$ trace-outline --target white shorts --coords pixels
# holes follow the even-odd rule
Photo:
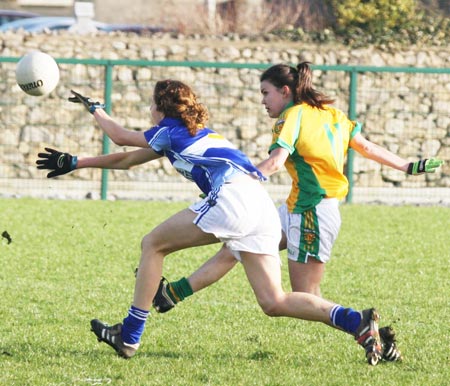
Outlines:
[[[339,208],[339,200],[332,198],[328,199],[323,199],[315,208],[306,211],[300,214],[289,213],[286,204],[284,204],[278,208],[283,231],[286,235],[287,241],[288,259],[304,263],[311,257],[321,262],[325,263],[330,260],[331,252],[332,247],[338,235],[341,224],[341,218]]]
[[[279,258],[279,244],[281,237],[281,223],[275,205],[265,189],[260,182],[249,177],[223,184],[219,189],[211,192],[205,199],[190,206],[191,211],[199,214],[193,222],[205,232],[213,234],[226,245],[233,253],[236,259],[240,260],[240,251],[269,255]]]

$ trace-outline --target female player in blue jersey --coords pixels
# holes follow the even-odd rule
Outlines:
[[[51,178],[81,168],[95,168],[124,169],[165,156],[182,175],[196,183],[207,197],[174,215],[155,228],[143,238],[141,246],[142,252],[136,280],[133,302],[123,322],[110,326],[97,319],[91,320],[91,328],[99,340],[107,343],[122,357],[131,358],[138,349],[152,302],[159,286],[165,256],[181,249],[222,242],[242,264],[261,308],[268,316],[286,316],[313,321],[319,321],[349,333],[364,347],[369,363],[376,364],[381,357],[381,345],[378,329],[378,313],[372,308],[360,312],[331,302],[311,294],[297,292],[285,293],[281,286],[281,274],[278,247],[281,235],[281,225],[277,211],[271,199],[259,181],[265,178],[245,155],[224,138],[205,126],[208,118],[207,110],[197,99],[190,87],[181,82],[173,80],[157,81],[154,91],[151,113],[155,126],[144,132],[126,130],[108,115],[101,104],[74,92],[71,102],[82,102],[94,116],[98,124],[115,144],[141,148],[134,151],[80,158],[48,148],[46,153],[39,153],[37,163],[39,169],[50,169],[47,177]]]

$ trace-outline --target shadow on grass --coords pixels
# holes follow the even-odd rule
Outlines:
[[[273,360],[274,359],[276,358],[276,353],[269,351],[263,351],[259,350],[248,356],[248,359],[255,361]]]
[[[137,353],[135,358],[148,358],[146,359],[154,358],[173,359],[196,360],[202,357],[206,358],[211,356],[200,351],[196,352],[190,352],[184,351],[180,352],[170,351],[160,351],[142,350]],[[269,351],[264,351],[258,350],[248,355],[244,355],[230,352],[230,353],[213,354],[211,357],[215,358],[218,361],[241,360],[262,361],[276,359],[276,353]],[[100,352],[96,350],[95,355],[102,355],[106,353]],[[91,350],[90,354],[94,354]]]
[[[41,357],[48,361],[79,357],[84,358],[89,357],[97,359],[104,357],[113,356],[118,357],[114,350],[106,344],[98,343],[94,342],[91,346],[90,344],[84,348],[71,348],[59,346],[53,346],[53,350],[47,346],[43,346],[36,342],[32,342],[20,344],[15,343],[12,347],[0,347],[0,354],[4,359],[9,358],[14,361],[20,361],[30,357],[37,358]],[[257,361],[276,360],[277,356],[276,352],[263,350],[250,351],[247,353],[226,352],[212,353],[200,350],[194,352],[185,350],[176,351],[166,350],[153,350],[150,348],[142,347],[133,359],[143,358],[150,359],[178,359],[191,361],[201,359],[213,358],[217,361],[228,361],[232,360],[247,361]]]

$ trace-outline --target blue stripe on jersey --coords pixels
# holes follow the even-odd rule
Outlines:
[[[159,124],[144,133],[146,139],[150,147],[155,151],[166,156],[178,172],[188,179],[196,183],[203,192],[207,194],[213,189],[220,186],[238,172],[255,175],[262,180],[266,179],[261,173],[251,162],[245,154],[236,148],[227,140],[209,128],[202,129],[194,136],[190,135],[180,119],[170,118],[164,118]]]

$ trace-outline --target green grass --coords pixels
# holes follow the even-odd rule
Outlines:
[[[164,315],[153,313],[148,323],[138,355],[129,361],[118,358],[106,344],[98,344],[89,329],[89,320],[95,317],[113,323],[123,319],[132,300],[134,281],[133,271],[138,262],[141,237],[171,214],[185,207],[186,203],[67,201],[52,201],[25,199],[0,199],[0,232],[7,230],[13,240],[9,245],[4,237],[0,243],[1,270],[0,335],[0,385],[6,385],[282,385],[390,385],[446,385],[450,377],[449,354],[450,331],[449,327],[450,311],[449,249],[450,209],[437,207],[342,206],[343,225],[322,285],[323,297],[355,308],[378,307],[384,322],[395,326],[405,360],[401,363],[382,363],[375,367],[366,365],[362,349],[347,335],[320,324],[285,318],[268,318],[258,307],[241,266],[237,267],[220,282],[188,299],[174,310]],[[191,272],[218,249],[216,245],[179,252],[166,258],[165,274],[171,280]],[[288,279],[284,263],[283,280],[288,290]]]

